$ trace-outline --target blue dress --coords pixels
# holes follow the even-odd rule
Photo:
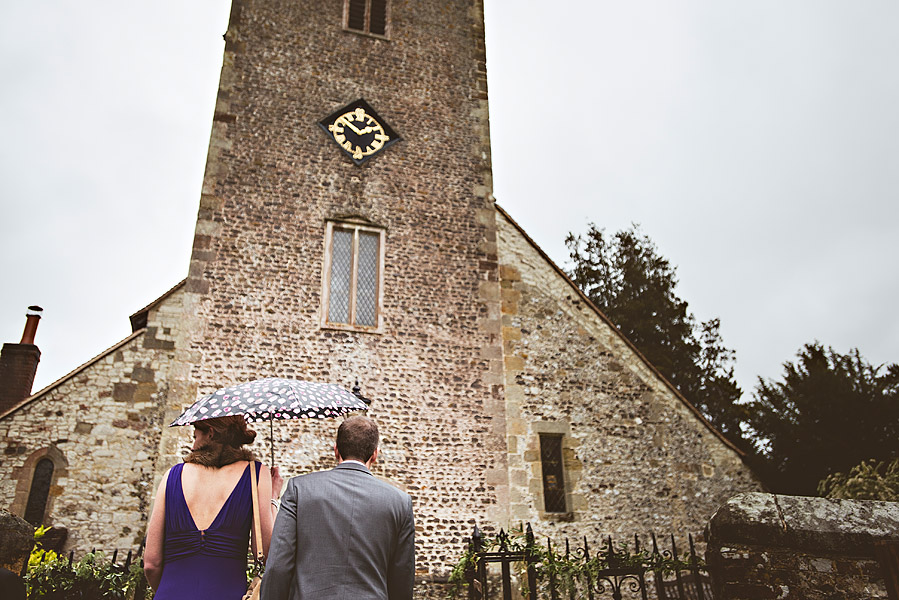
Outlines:
[[[171,469],[166,483],[165,504],[165,535],[163,555],[164,566],[161,581],[154,600],[240,600],[247,588],[246,571],[250,528],[253,520],[250,471],[246,468],[241,478],[209,528],[203,531],[198,530],[184,498],[181,479],[184,463],[179,463]],[[257,479],[262,463],[256,462]]]

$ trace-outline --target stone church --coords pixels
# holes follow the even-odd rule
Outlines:
[[[716,508],[733,494],[761,487],[736,450],[658,372],[493,200],[482,0],[233,0],[193,247],[186,279],[131,316],[133,334],[41,391],[30,391],[38,356],[32,314],[22,343],[4,345],[0,386],[0,498],[8,511],[68,529],[67,549],[133,549],[141,543],[157,482],[190,443],[190,428],[167,427],[198,396],[228,384],[274,376],[360,386],[382,431],[382,456],[375,473],[412,495],[417,525],[417,572],[422,581],[445,577],[475,525],[499,528],[530,521],[539,535],[588,537],[645,532],[699,533]],[[336,422],[296,420],[256,424],[258,453],[290,475],[331,467]]]

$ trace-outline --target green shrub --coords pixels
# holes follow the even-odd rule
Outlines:
[[[40,540],[47,528],[39,527],[35,532],[35,545],[29,560],[28,570],[25,579],[29,599],[59,600],[82,599],[125,600],[133,597],[137,585],[146,585],[143,571],[139,563],[133,563],[126,571],[123,566],[113,565],[102,552],[90,553],[71,565],[67,558],[59,556],[56,552],[44,550],[41,546]],[[146,600],[152,599],[152,591],[148,590]]]

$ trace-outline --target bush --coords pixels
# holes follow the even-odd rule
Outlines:
[[[78,561],[70,564],[68,559],[41,548],[40,540],[47,528],[40,526],[35,532],[35,547],[31,555],[25,580],[29,599],[64,600],[88,598],[110,600],[124,600],[133,596],[137,586],[146,584],[142,568],[139,563],[134,563],[127,569],[122,565],[113,565],[102,552],[89,553]],[[152,598],[152,592],[148,590],[147,599]]]

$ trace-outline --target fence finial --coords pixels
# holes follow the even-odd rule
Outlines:
[[[501,552],[505,552],[508,551],[508,536],[505,531],[501,527],[498,537]]]
[[[483,537],[482,534],[477,525],[475,525],[471,540],[472,552],[478,552],[481,550]]]

